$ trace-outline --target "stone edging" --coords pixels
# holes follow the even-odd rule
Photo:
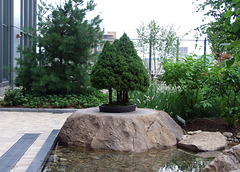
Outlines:
[[[76,111],[77,110],[79,109],[52,109],[36,108],[0,108],[0,111],[11,112],[41,112],[56,113],[71,113]]]
[[[50,134],[38,153],[28,168],[26,172],[38,172],[42,171],[43,168],[52,150],[56,143],[58,136],[60,130],[54,129]]]

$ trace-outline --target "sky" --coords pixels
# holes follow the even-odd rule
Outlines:
[[[184,37],[183,39],[194,39],[194,34],[189,32],[202,24],[203,14],[195,12],[196,8],[194,4],[191,3],[195,0],[93,0],[97,5],[94,11],[88,13],[86,18],[90,19],[99,14],[103,21],[104,28],[106,32],[111,31],[117,32],[117,38],[120,38],[125,31],[131,39],[137,38],[136,28],[142,24],[140,23],[148,24],[151,20],[155,20],[159,25],[163,26],[170,25],[174,25],[178,35],[181,36],[185,35],[186,33],[190,33],[189,35]],[[189,47],[189,51],[194,51],[195,47],[195,42],[186,41],[182,41],[182,46],[187,46],[191,44],[191,47]],[[48,0],[48,2],[52,2],[57,3],[64,2],[64,0]],[[203,45],[203,42],[199,41],[199,46]],[[209,52],[209,48],[207,51]]]
[[[150,22],[151,20],[155,20],[159,25],[174,25],[179,34],[183,35],[190,30],[198,27],[201,23],[203,15],[194,12],[196,8],[192,3],[192,0],[131,0],[96,0],[94,1],[97,5],[95,9],[89,17],[99,14],[103,19],[104,26],[106,31],[117,31],[117,37],[121,37],[121,35],[125,32],[132,38],[136,38],[136,28],[140,26],[142,22],[146,24]]]

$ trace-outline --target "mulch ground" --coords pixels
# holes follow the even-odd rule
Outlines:
[[[205,119],[197,119],[187,123],[186,126],[182,126],[182,127],[186,132],[189,131],[195,131],[199,130],[206,131],[217,132],[217,131],[222,133],[225,132],[232,132],[235,137],[237,133],[240,133],[240,120],[236,127],[229,127],[227,123],[223,118],[213,119],[203,118]]]

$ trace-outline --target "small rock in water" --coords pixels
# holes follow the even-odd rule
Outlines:
[[[226,137],[228,137],[228,138],[233,136],[234,135],[230,132],[225,132],[222,134]]]
[[[92,159],[96,160],[100,160],[101,158],[96,156],[92,156]]]
[[[60,160],[61,162],[66,161],[68,160],[64,158],[60,158]]]

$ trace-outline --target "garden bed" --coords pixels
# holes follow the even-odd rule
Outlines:
[[[219,132],[223,133],[226,132],[231,132],[233,135],[233,137],[236,137],[238,132],[239,134],[240,132],[240,122],[235,126],[237,127],[230,127],[226,121],[222,118],[203,118],[199,119],[196,119],[192,121],[187,123],[186,126],[182,126],[182,127],[186,132],[191,131],[195,131],[200,130],[204,131]]]

